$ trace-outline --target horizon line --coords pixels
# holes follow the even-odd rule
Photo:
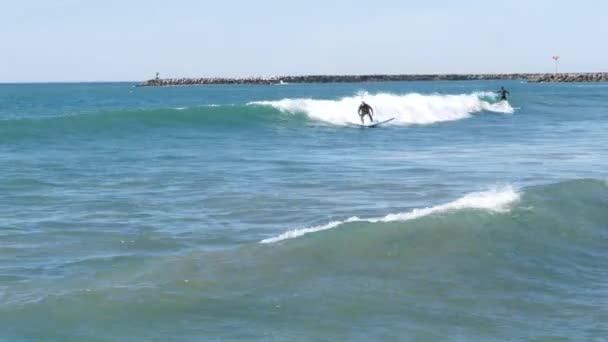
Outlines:
[[[331,77],[340,76],[354,77],[361,76],[428,76],[451,75],[469,75],[473,76],[482,75],[552,75],[556,72],[490,72],[488,73],[374,73],[352,74],[325,74],[321,73],[299,74],[288,75],[286,74],[247,76],[186,76],[164,77],[159,78],[160,80],[177,79],[218,79],[235,80],[258,79],[289,77],[333,76]],[[156,77],[140,80],[75,80],[53,81],[0,81],[0,85],[17,85],[40,84],[81,84],[94,83],[98,84],[103,83],[139,83],[156,79]],[[556,74],[585,74],[608,73],[608,71],[570,71],[566,72],[559,72]]]

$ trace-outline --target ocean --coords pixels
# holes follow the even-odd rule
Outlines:
[[[517,81],[405,82],[388,83],[251,85],[140,88],[131,83],[0,85],[0,340],[5,341],[371,341],[375,340],[450,341],[600,341],[608,339],[608,84],[530,84]],[[362,99],[374,107],[376,120],[396,119],[375,129],[358,127],[357,108]],[[512,93],[508,103],[498,101],[495,91],[503,85]]]

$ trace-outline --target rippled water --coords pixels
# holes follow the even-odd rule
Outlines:
[[[528,84],[516,82],[413,82],[407,83],[136,88],[131,84],[0,85],[0,339],[11,340],[261,340],[558,340],[600,340],[608,336],[608,135],[608,84]],[[377,129],[359,129],[356,108],[362,98],[375,107],[377,119],[396,119]],[[504,84],[513,95],[508,103],[499,103],[492,92]]]

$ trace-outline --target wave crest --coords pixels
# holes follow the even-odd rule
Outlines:
[[[283,112],[296,113],[304,113],[312,119],[332,124],[339,125],[358,123],[359,119],[356,112],[362,98],[374,108],[376,118],[380,121],[396,117],[392,124],[419,124],[424,125],[438,122],[459,120],[467,118],[472,114],[484,111],[507,114],[512,114],[515,110],[506,102],[491,103],[490,99],[495,99],[497,94],[489,92],[477,92],[471,94],[449,95],[441,95],[437,94],[429,95],[414,93],[402,95],[383,93],[372,95],[365,93],[355,96],[347,97],[337,100],[291,99],[285,99],[277,101],[260,101],[248,103],[249,105],[270,106]]]
[[[496,188],[481,192],[470,193],[454,201],[432,207],[422,208],[418,208],[408,212],[389,214],[383,217],[362,219],[355,216],[342,221],[335,221],[322,225],[292,230],[271,238],[265,239],[259,242],[265,244],[274,243],[285,240],[299,237],[308,234],[335,228],[348,223],[356,222],[379,223],[384,222],[407,221],[439,213],[467,209],[476,209],[499,213],[508,211],[511,204],[520,199],[520,193],[511,185],[500,188]]]

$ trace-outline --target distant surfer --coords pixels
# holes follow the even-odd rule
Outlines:
[[[500,101],[507,101],[507,95],[510,95],[510,93],[503,87],[502,86],[498,92],[498,93],[500,97]]]
[[[374,122],[373,117],[374,112],[372,107],[363,101],[362,102],[358,109],[358,113],[360,117],[362,125],[363,123],[364,125],[364,118],[365,116],[369,116],[371,122]]]

